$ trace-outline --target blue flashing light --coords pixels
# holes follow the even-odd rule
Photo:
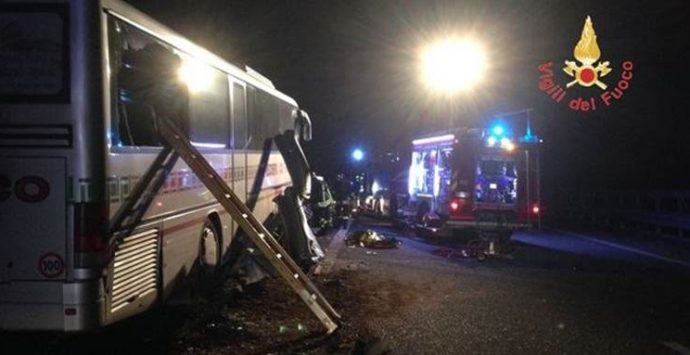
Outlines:
[[[499,125],[494,125],[491,130],[493,134],[497,136],[501,136],[505,133],[505,129],[503,126]]]
[[[364,157],[364,152],[360,149],[358,148],[353,150],[352,155],[351,155],[353,160],[357,161],[361,161]]]

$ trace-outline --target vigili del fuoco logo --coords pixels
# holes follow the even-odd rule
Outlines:
[[[564,85],[557,83],[554,77],[554,62],[549,62],[539,65],[539,89],[551,97],[556,103],[567,102],[569,108],[576,111],[594,111],[603,106],[610,106],[623,98],[625,91],[629,88],[634,66],[631,60],[625,60],[616,68],[612,68],[609,60],[601,60],[602,54],[597,42],[597,38],[591,18],[588,16],[585,21],[581,36],[574,49],[573,54],[575,60],[564,60],[565,65],[562,69],[571,80]],[[592,91],[590,95],[569,97],[569,93],[574,86],[579,86]],[[616,70],[620,73],[616,78]]]

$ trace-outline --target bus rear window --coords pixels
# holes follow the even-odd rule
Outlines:
[[[63,5],[55,4],[0,4],[0,102],[63,102],[68,100],[68,42],[67,8]]]

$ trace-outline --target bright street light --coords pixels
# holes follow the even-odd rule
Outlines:
[[[352,154],[352,158],[356,161],[361,161],[364,157],[364,153],[361,149],[357,148],[353,150]]]
[[[466,91],[482,80],[486,65],[486,58],[483,48],[477,43],[472,40],[451,38],[431,45],[425,49],[422,55],[422,70],[423,80],[427,86],[435,91],[448,95],[452,95],[461,91]]]

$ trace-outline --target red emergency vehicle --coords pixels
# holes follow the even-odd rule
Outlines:
[[[408,216],[419,230],[434,234],[449,234],[457,230],[471,230],[479,232],[481,236],[493,235],[503,240],[508,239],[515,229],[539,227],[541,214],[540,196],[539,151],[540,139],[531,132],[528,122],[524,131],[519,134],[506,122],[498,121],[484,129],[459,128],[422,136],[412,141],[412,155],[408,179],[409,200],[407,206],[399,212],[407,211]]]

